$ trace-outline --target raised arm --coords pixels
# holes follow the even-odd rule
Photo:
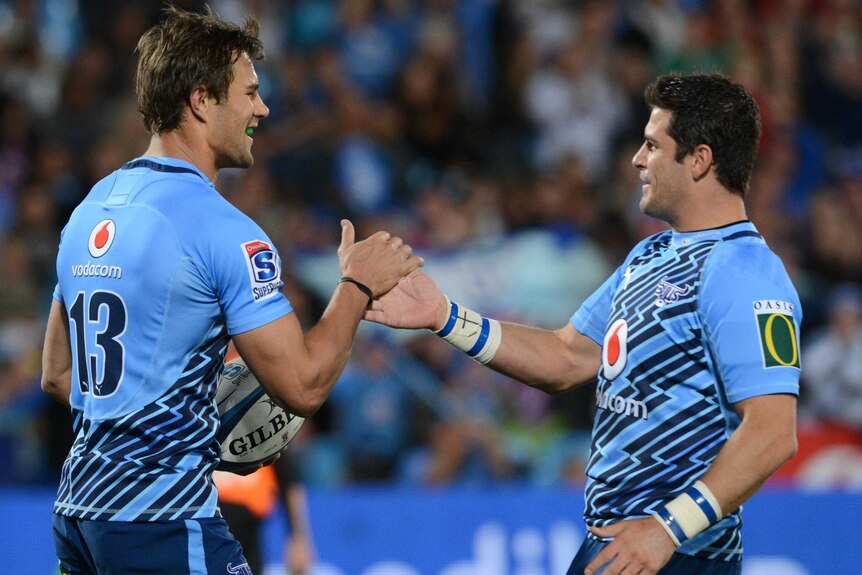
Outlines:
[[[328,396],[347,362],[357,327],[369,302],[365,289],[376,295],[386,293],[407,273],[423,264],[421,258],[412,256],[410,247],[386,232],[379,232],[360,242],[354,242],[354,230],[350,221],[344,220],[342,224],[342,241],[338,251],[342,275],[356,281],[337,284],[332,298],[317,325],[305,334],[295,314],[291,313],[261,327],[233,336],[233,340],[238,352],[270,395],[292,413],[306,417],[316,412]]]
[[[558,393],[590,381],[596,376],[601,360],[601,348],[597,343],[579,332],[569,323],[557,330],[542,329],[509,322],[494,322],[499,325],[499,332],[486,339],[495,341],[493,351],[484,354],[478,353],[472,355],[493,369],[528,385],[549,393]],[[397,328],[414,329],[430,329],[444,334],[447,324],[452,328],[446,339],[464,352],[465,343],[473,340],[463,337],[461,343],[453,339],[453,335],[465,324],[477,325],[483,318],[474,312],[460,307],[454,315],[450,302],[428,275],[416,269],[405,277],[390,291],[374,301],[370,309],[365,311],[365,319]]]

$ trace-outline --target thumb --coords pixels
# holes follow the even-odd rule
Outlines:
[[[355,240],[355,230],[353,224],[347,219],[341,219],[342,235],[340,249],[346,248],[354,244]]]
[[[623,526],[623,521],[619,521],[603,527],[591,526],[588,528],[593,534],[601,538],[612,538],[619,534]]]

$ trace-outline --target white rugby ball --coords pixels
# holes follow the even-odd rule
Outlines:
[[[217,385],[215,400],[220,419],[220,425],[217,435],[221,448],[221,461],[217,468],[224,471],[239,472],[253,468],[270,459],[287,446],[302,425],[305,419],[285,411],[270,398],[242,359],[237,357],[226,363]]]

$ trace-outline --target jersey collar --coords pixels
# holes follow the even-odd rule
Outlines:
[[[198,176],[204,180],[210,187],[214,187],[213,183],[209,180],[207,176],[192,163],[177,158],[169,157],[161,157],[143,156],[130,161],[123,165],[121,169],[145,168],[163,172],[190,173]]]
[[[674,247],[682,247],[705,241],[726,241],[736,239],[742,237],[762,237],[756,229],[752,222],[748,220],[743,220],[715,228],[686,232],[679,232],[673,229],[671,242]]]

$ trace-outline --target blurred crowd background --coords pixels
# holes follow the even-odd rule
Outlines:
[[[452,296],[489,316],[559,328],[639,239],[664,227],[638,213],[640,185],[630,159],[640,144],[647,113],[641,91],[659,73],[670,71],[722,71],[748,87],[762,107],[763,142],[747,203],[750,217],[785,263],[804,304],[800,455],[778,478],[813,485],[862,485],[862,2],[842,0],[212,0],[216,13],[238,23],[251,12],[260,20],[267,57],[256,66],[271,115],[255,133],[253,169],[221,172],[218,190],[263,226],[283,254],[285,290],[306,328],[314,324],[339,275],[334,258],[341,217],[353,218],[361,237],[382,228],[404,237],[428,262],[427,269]],[[162,1],[0,0],[0,462],[0,484],[53,485],[71,441],[69,414],[39,392],[41,337],[55,280],[54,262],[61,227],[93,183],[145,150],[148,140],[136,109],[133,85],[136,39],[159,17]],[[518,481],[541,485],[581,482],[595,397],[593,386],[551,398],[486,370],[433,336],[366,327],[360,333],[350,365],[324,408],[308,421],[291,447],[307,484],[328,487],[367,481],[432,485]],[[200,9],[199,1],[177,0],[179,7]]]

